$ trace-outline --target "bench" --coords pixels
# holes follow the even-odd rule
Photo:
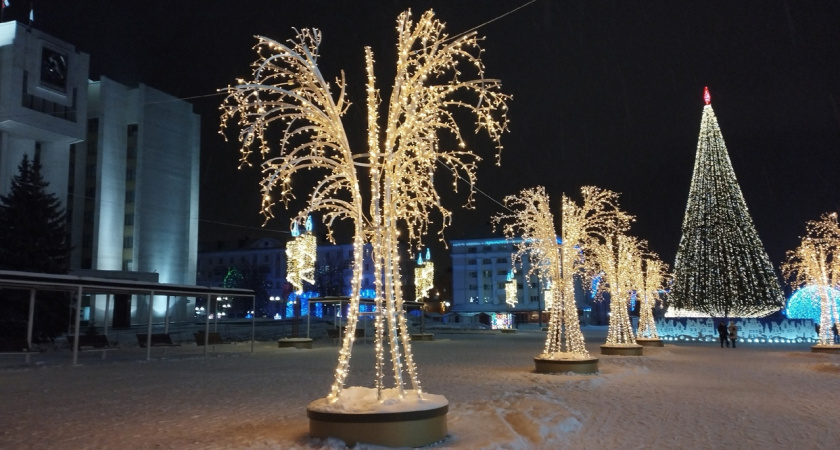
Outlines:
[[[151,339],[150,343],[151,347],[171,347],[180,346],[180,344],[177,344],[172,341],[170,334],[166,333],[151,333]],[[138,343],[141,348],[146,348],[148,340],[148,334],[142,333],[144,334],[137,334]]]
[[[107,335],[101,334],[86,334],[84,335],[79,335],[78,347],[78,351],[83,352],[101,351],[102,352],[101,356],[104,360],[108,351],[118,349],[115,347],[111,347]],[[71,349],[72,349],[74,336],[68,336],[68,342]]]
[[[328,328],[326,329],[328,337],[332,339],[337,339],[344,336],[346,330],[344,326],[340,328]],[[357,328],[354,333],[355,338],[365,338],[365,328]]]
[[[215,332],[211,332],[206,336],[206,340],[209,345],[225,344],[226,342],[223,341],[219,333]],[[196,344],[198,346],[205,346],[205,333],[202,331],[199,332],[193,333],[195,338]]]

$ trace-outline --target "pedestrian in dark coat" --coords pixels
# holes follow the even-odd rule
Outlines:
[[[725,343],[727,348],[730,346],[729,341],[727,335],[729,333],[724,321],[720,321],[717,327],[717,330],[719,334],[721,348],[723,348]]]
[[[728,326],[729,338],[732,344],[732,348],[736,348],[737,334],[737,328],[734,322],[735,321],[730,321],[729,328]]]

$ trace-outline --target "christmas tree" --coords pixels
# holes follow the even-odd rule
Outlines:
[[[714,317],[762,317],[780,309],[783,304],[783,298],[776,275],[757,233],[733,170],[722,135],[712,108],[707,87],[704,94],[706,104],[703,113],[693,175],[675,265],[675,277],[671,294],[672,306],[686,315],[708,315]]]

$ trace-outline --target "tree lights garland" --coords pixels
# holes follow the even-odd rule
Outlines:
[[[653,310],[660,299],[660,293],[669,279],[669,275],[667,272],[667,265],[661,261],[657,255],[653,253],[649,253],[643,256],[644,269],[643,276],[643,285],[636,293],[640,305],[639,314],[639,322],[637,332],[637,338],[643,338],[658,339],[659,337],[657,332]]]
[[[498,214],[492,218],[492,223],[497,226],[503,223],[502,229],[508,240],[520,235],[522,243],[516,244],[516,250],[511,259],[514,266],[522,261],[526,254],[530,262],[530,268],[525,277],[538,276],[545,287],[546,308],[550,313],[548,332],[543,353],[539,356],[546,359],[575,358],[589,358],[579,321],[574,295],[574,279],[575,268],[573,262],[568,265],[564,263],[578,260],[574,250],[563,251],[567,241],[563,240],[558,244],[554,224],[554,217],[550,210],[549,199],[543,186],[522,190],[520,194],[509,196],[504,199],[505,206],[515,212],[508,214]],[[510,293],[506,287],[506,296],[508,300],[516,298],[514,283]],[[570,258],[563,258],[563,254],[572,254]]]
[[[783,307],[783,296],[771,264],[756,231],[734,173],[718,123],[711,106],[711,100],[707,87],[704,93],[705,101],[693,175],[675,265],[674,283],[670,295],[677,309],[699,311],[715,317],[763,317]]]
[[[321,213],[331,239],[334,220],[349,219],[354,225],[354,270],[347,328],[354,330],[358,321],[364,243],[371,242],[374,265],[377,316],[375,321],[376,387],[380,401],[384,384],[386,338],[396,387],[401,399],[404,395],[403,372],[407,372],[417,397],[422,395],[410,346],[399,271],[398,224],[407,235],[407,241],[419,247],[431,224],[430,213],[437,210],[443,217],[440,232],[450,223],[451,213],[442,206],[432,178],[438,163],[452,171],[455,191],[458,177],[469,181],[471,202],[478,156],[466,149],[454,112],[460,109],[476,116],[476,129],[484,129],[501,152],[500,136],[507,129],[506,104],[510,97],[500,92],[501,82],[485,78],[476,33],[469,33],[452,38],[443,32],[444,26],[429,10],[415,24],[408,10],[397,17],[397,71],[387,111],[384,139],[380,137],[378,106],[380,98],[373,73],[373,51],[365,47],[365,64],[367,76],[368,153],[352,153],[341,119],[348,107],[343,74],[335,82],[336,96],[316,65],[322,33],[315,29],[304,29],[286,44],[259,36],[256,48],[259,57],[253,65],[253,79],[227,88],[228,95],[222,106],[222,134],[229,120],[237,118],[242,165],[246,165],[255,146],[263,157],[262,212],[267,221],[273,217],[272,207],[280,201],[287,207],[293,197],[291,181],[298,171],[314,169],[326,175],[314,186],[298,219],[316,211]],[[354,333],[348,332],[344,337],[334,381],[327,399],[331,404],[339,400],[349,369]],[[358,174],[361,168],[370,172],[370,201],[364,204]],[[283,127],[277,148],[272,147],[265,130],[276,121]],[[443,149],[437,134],[442,131],[450,133],[459,145],[457,150]],[[470,70],[477,78],[466,79]]]
[[[593,260],[602,281],[598,284],[599,294],[608,292],[610,296],[610,311],[609,324],[606,345],[619,345],[636,344],[628,309],[633,292],[641,289],[643,285],[642,256],[647,243],[618,231],[618,233],[604,236],[604,240],[597,245],[590,247],[588,254]]]
[[[782,270],[785,277],[794,289],[801,287],[815,286],[819,293],[820,313],[820,327],[818,339],[818,345],[833,345],[832,325],[840,326],[840,315],[838,315],[837,302],[833,301],[827,290],[840,284],[840,226],[837,221],[837,213],[822,214],[820,220],[807,222],[806,227],[807,233],[802,239],[801,243],[795,250],[787,252],[787,260],[782,266]]]

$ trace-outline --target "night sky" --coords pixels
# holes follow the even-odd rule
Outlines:
[[[221,99],[216,90],[250,74],[255,34],[283,41],[295,36],[292,27],[322,29],[321,71],[332,80],[344,69],[353,104],[345,122],[358,153],[365,150],[363,46],[373,47],[379,87],[387,100],[394,71],[395,21],[399,12],[411,7],[416,17],[431,7],[453,35],[478,26],[525,4],[521,9],[479,28],[488,77],[502,79],[504,91],[515,96],[510,105],[510,132],[503,137],[502,167],[495,167],[492,146],[486,136],[467,136],[468,144],[485,158],[478,172],[478,187],[491,198],[478,194],[475,211],[460,209],[467,196],[446,194],[446,206],[456,211],[447,238],[490,237],[489,218],[502,209],[495,202],[524,188],[545,185],[558,213],[560,195],[565,192],[577,199],[581,185],[594,185],[622,193],[622,207],[638,218],[630,233],[648,241],[652,249],[673,266],[693,167],[703,105],[702,88],[709,85],[713,105],[740,185],[760,236],[775,266],[797,245],[806,221],[840,208],[838,169],[840,140],[840,3],[828,1],[547,1],[335,1],[289,0],[212,1],[36,0],[34,26],[71,43],[90,55],[92,80],[104,75],[126,84],[143,83],[189,101],[202,117],[200,240],[204,242],[271,235],[288,230],[288,215],[279,209],[277,218],[261,230],[257,168],[237,171],[237,142],[225,142],[217,132]],[[442,172],[440,190],[449,190],[448,177]],[[448,255],[434,259],[448,266]]]

